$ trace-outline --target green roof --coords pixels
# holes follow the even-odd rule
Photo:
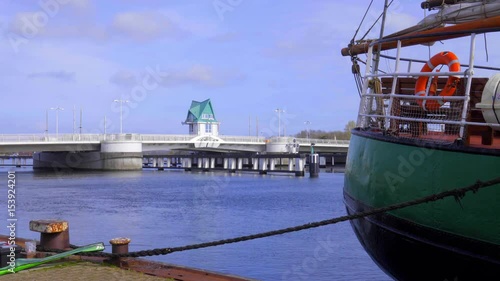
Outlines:
[[[207,99],[207,100],[200,102],[192,100],[191,106],[188,112],[187,117],[185,122],[187,123],[196,122],[217,122],[210,99]]]

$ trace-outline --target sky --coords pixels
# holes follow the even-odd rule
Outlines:
[[[312,1],[286,0],[267,1],[259,0],[108,0],[59,0],[21,1],[8,0],[0,2],[0,87],[1,91],[0,134],[44,134],[47,117],[49,133],[56,133],[56,123],[59,134],[73,132],[75,123],[78,131],[82,111],[82,131],[86,133],[103,133],[105,123],[107,133],[120,133],[120,111],[124,133],[158,134],[188,134],[188,128],[183,124],[192,100],[201,101],[210,98],[223,135],[278,136],[278,120],[281,134],[292,135],[304,130],[343,130],[348,121],[356,119],[359,99],[351,72],[350,58],[340,56],[340,50],[350,41],[370,1],[366,0],[347,1],[319,0]],[[393,32],[417,23],[425,15],[417,0],[395,0],[387,22],[386,32]],[[382,11],[383,0],[376,0],[359,32],[364,33]],[[379,30],[377,25],[368,36],[377,38]],[[122,106],[113,100],[128,100]],[[65,110],[49,110],[58,106]],[[278,115],[276,108],[284,111]]]

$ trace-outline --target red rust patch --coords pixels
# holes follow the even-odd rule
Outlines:
[[[33,231],[43,233],[59,233],[67,230],[69,226],[68,227],[68,222],[63,220],[33,220],[35,221],[30,221],[29,226],[30,230]]]

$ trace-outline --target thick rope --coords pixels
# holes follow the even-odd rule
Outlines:
[[[100,252],[81,253],[77,255],[91,256],[112,257],[142,257],[160,255],[165,255],[177,252],[211,247],[240,242],[295,232],[318,227],[361,218],[404,208],[411,206],[437,201],[449,197],[454,197],[459,203],[466,193],[471,191],[475,193],[480,189],[492,186],[500,183],[500,177],[495,179],[487,181],[480,181],[466,187],[455,189],[419,198],[414,200],[388,206],[357,213],[351,215],[347,215],[331,219],[308,223],[307,224],[271,231],[233,238],[220,240],[209,242],[169,248],[161,248],[131,252],[124,254],[116,254]],[[39,248],[39,251],[55,251],[50,249],[45,249]],[[57,252],[61,252],[61,250],[54,250]]]

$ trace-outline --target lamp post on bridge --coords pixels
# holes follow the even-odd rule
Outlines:
[[[45,137],[48,137],[48,125],[49,127],[48,122],[48,113],[49,109],[47,107],[46,111],[46,115],[45,118],[46,116],[45,120],[46,118],[45,122],[46,120],[45,124],[46,122],[45,127]]]
[[[127,103],[130,101],[126,100],[120,99],[115,99],[114,102],[116,102],[120,103],[120,134],[123,134],[123,117],[122,113],[123,113],[122,107],[123,103]]]
[[[275,112],[279,113],[278,114],[278,137],[282,136],[281,135],[281,127],[280,114],[284,112],[286,112],[282,109],[278,108],[274,110],[276,111]]]
[[[56,137],[58,137],[58,112],[62,110],[64,110],[64,108],[58,107],[53,108],[55,107],[49,109],[51,110],[55,110],[56,112]]]
[[[306,137],[309,142],[310,134],[309,125],[312,123],[309,121],[305,121],[304,123],[306,126]]]

